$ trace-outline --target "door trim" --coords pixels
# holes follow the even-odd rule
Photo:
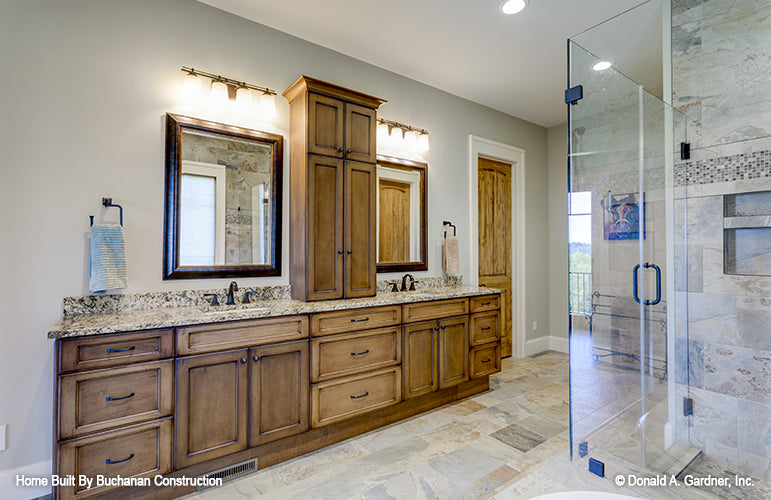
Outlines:
[[[526,299],[525,295],[526,273],[525,263],[526,257],[525,178],[525,150],[512,146],[469,134],[469,229],[469,246],[470,268],[473,274],[469,278],[469,284],[478,285],[478,185],[477,158],[482,157],[511,164],[512,222],[512,302],[511,306],[512,316],[512,353],[514,357],[525,357],[526,316]]]

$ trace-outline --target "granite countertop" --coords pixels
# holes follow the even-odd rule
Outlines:
[[[53,339],[135,331],[251,319],[315,313],[319,312],[426,301],[465,297],[488,295],[503,292],[496,289],[473,286],[455,286],[420,290],[416,292],[378,292],[377,296],[364,298],[310,302],[305,302],[289,299],[277,299],[257,301],[247,304],[212,306],[160,307],[149,309],[102,313],[67,315],[63,316],[48,333],[48,337]]]

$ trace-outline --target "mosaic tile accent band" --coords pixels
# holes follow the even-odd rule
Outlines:
[[[771,150],[766,150],[708,159],[682,162],[675,165],[675,186],[708,184],[765,178],[771,177]]]
[[[221,303],[225,304],[226,292],[222,287],[217,289],[208,289],[126,294],[111,294],[64,297],[63,302],[63,315],[70,316],[83,314],[106,313],[113,313],[132,310],[141,310],[174,307],[185,307],[207,305],[209,301],[202,296],[206,293],[216,293]],[[238,293],[239,298],[248,291],[259,292],[251,299],[256,300],[283,300],[291,298],[291,287],[286,285],[259,287],[241,287]],[[462,276],[450,276],[448,277],[428,277],[416,279],[416,289],[429,289],[462,286]],[[401,280],[378,280],[377,290],[381,292],[390,290],[392,284]]]

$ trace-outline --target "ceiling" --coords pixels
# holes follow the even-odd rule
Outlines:
[[[644,2],[639,0],[529,0],[529,6],[517,15],[507,16],[500,13],[501,0],[294,0],[282,2],[263,0],[199,0],[210,5],[372,64],[456,95],[546,127],[566,123],[566,113],[563,95],[566,85],[566,39]],[[651,75],[651,57],[642,57],[646,62],[636,63],[652,35],[650,22],[636,22],[633,14],[622,17],[631,21],[609,23],[599,40],[593,38],[593,53],[617,47],[620,40],[630,50],[623,54],[626,74]],[[340,18],[346,20],[345,29],[340,28]]]

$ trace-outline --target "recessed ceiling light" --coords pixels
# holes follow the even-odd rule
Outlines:
[[[597,71],[601,71],[610,68],[612,65],[612,63],[607,61],[600,61],[593,66],[593,70]]]
[[[507,0],[501,5],[501,9],[502,13],[509,15],[518,13],[524,9],[527,5],[527,0]]]

